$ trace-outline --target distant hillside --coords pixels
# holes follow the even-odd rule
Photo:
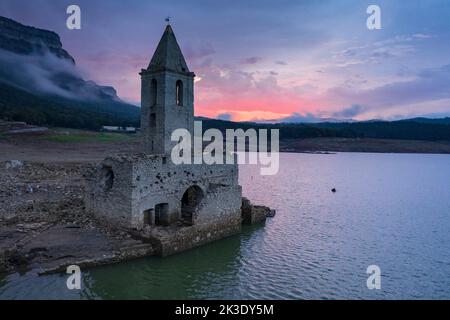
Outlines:
[[[432,119],[428,122],[411,119],[395,121],[378,121],[366,122],[344,123],[323,123],[313,125],[319,128],[329,129],[347,132],[353,134],[357,137],[368,138],[389,139],[412,140],[427,140],[431,141],[444,140],[450,140],[450,124],[445,124],[445,119]]]
[[[420,140],[437,141],[441,140],[450,141],[450,124],[445,124],[447,119],[429,119],[431,122],[413,120],[404,120],[391,122],[387,121],[360,122],[344,123],[317,123],[311,124],[291,123],[265,124],[249,122],[239,123],[228,121],[210,119],[203,122],[203,129],[216,128],[221,130],[241,128],[245,130],[249,128],[262,129],[280,129],[280,139],[295,139],[324,137],[347,138],[366,138],[387,139],[410,140]]]
[[[418,118],[413,118],[401,121],[410,121],[422,123],[435,124],[441,124],[450,125],[450,117],[440,118],[432,118],[416,117]]]
[[[0,117],[6,120],[25,121],[32,124],[63,126],[77,128],[97,129],[104,125],[129,125],[138,126],[140,109],[124,102],[117,96],[116,91],[113,87],[99,85],[92,81],[88,81],[83,78],[75,65],[75,60],[62,46],[59,36],[54,32],[23,25],[13,20],[0,16]]]
[[[37,95],[0,82],[0,118],[9,121],[24,121],[30,124],[74,128],[98,129],[103,125],[139,126],[139,121],[140,109],[134,106],[115,101],[105,101],[101,103],[86,101],[75,100],[53,95]]]

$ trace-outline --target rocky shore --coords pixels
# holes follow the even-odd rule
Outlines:
[[[83,175],[95,163],[56,163],[25,162],[17,160],[0,162],[0,243],[0,272],[10,272],[18,270],[36,270],[40,274],[63,272],[68,265],[75,264],[81,267],[89,267],[120,262],[131,259],[152,255],[154,251],[152,245],[135,236],[127,230],[112,229],[101,221],[97,221],[86,212],[83,198],[85,183]],[[266,216],[272,216],[275,212],[266,207],[252,205],[249,200],[243,198],[242,212],[243,223],[251,224],[264,222]]]

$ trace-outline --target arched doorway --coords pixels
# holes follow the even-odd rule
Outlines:
[[[192,225],[193,223],[193,215],[198,206],[201,202],[204,196],[203,190],[195,185],[188,188],[185,192],[182,197],[181,204],[181,217],[183,221],[187,224]]]

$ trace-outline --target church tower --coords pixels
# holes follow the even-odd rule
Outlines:
[[[189,70],[183,55],[175,37],[172,27],[168,24],[158,45],[147,69],[142,69],[141,74],[141,128],[144,152],[148,154],[159,154],[170,155],[172,148],[177,142],[171,142],[171,135],[175,129],[182,128],[187,129],[193,138],[193,132],[194,110],[193,104],[194,100],[194,80],[195,74]]]
[[[141,70],[141,125],[143,148],[138,152],[133,151],[128,154],[110,155],[86,174],[87,181],[85,198],[86,211],[93,214],[100,221],[108,221],[108,226],[124,228],[134,236],[140,237],[148,246],[143,247],[139,244],[139,251],[143,254],[151,253],[162,256],[173,254],[238,233],[241,229],[242,217],[242,189],[238,181],[238,163],[226,164],[215,163],[211,164],[175,163],[170,156],[174,147],[179,141],[171,141],[171,136],[174,130],[183,129],[193,136],[194,126],[194,73],[189,70],[171,26],[167,25],[161,39],[147,68]],[[252,221],[266,216],[266,212],[258,213],[246,210]],[[186,138],[181,134],[181,139]]]

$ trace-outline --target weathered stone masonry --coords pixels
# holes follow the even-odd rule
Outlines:
[[[143,239],[153,243],[158,255],[167,255],[182,251],[239,232],[241,227],[242,190],[238,183],[238,168],[237,164],[211,165],[202,165],[192,164],[174,165],[170,158],[171,151],[176,142],[170,140],[172,131],[179,128],[185,128],[193,135],[194,109],[194,73],[190,72],[175,38],[172,28],[168,25],[162,37],[147,69],[141,70],[141,105],[142,153],[113,156],[106,159],[88,176],[87,191],[85,199],[87,210],[93,213],[99,220],[112,226],[128,229]]]

